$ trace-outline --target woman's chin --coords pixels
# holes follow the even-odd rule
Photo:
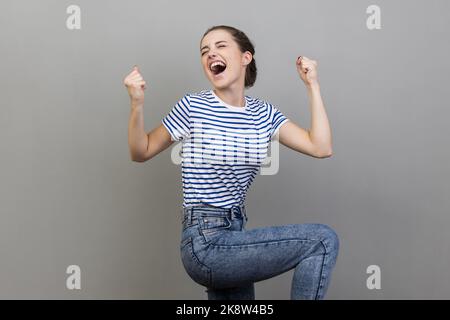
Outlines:
[[[226,82],[226,78],[224,77],[217,76],[213,76],[211,79],[211,81],[214,85],[222,87],[225,86]]]
[[[224,74],[222,73],[224,72],[221,73],[217,75],[212,75],[212,80],[215,81],[223,81],[225,78]]]

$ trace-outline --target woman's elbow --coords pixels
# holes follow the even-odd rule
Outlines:
[[[326,149],[321,149],[316,152],[315,155],[316,158],[328,158],[332,156],[333,152],[331,147]]]

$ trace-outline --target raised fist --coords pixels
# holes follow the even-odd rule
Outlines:
[[[144,91],[146,88],[146,83],[143,78],[139,71],[137,66],[134,66],[132,71],[124,78],[124,84],[127,88],[132,103],[140,104],[144,104]]]

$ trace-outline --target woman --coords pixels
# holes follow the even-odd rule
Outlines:
[[[182,141],[183,218],[180,251],[185,270],[194,281],[205,287],[209,299],[255,299],[254,283],[280,274],[295,268],[291,289],[291,299],[323,299],[338,255],[339,242],[336,234],[330,227],[320,224],[296,224],[258,228],[247,230],[245,226],[248,220],[244,204],[247,191],[259,171],[271,140],[278,139],[280,143],[296,151],[318,158],[330,157],[332,153],[330,128],[321,97],[317,75],[317,62],[305,57],[299,57],[296,62],[297,70],[308,91],[312,115],[312,126],[309,132],[285,117],[277,108],[263,100],[244,95],[244,89],[253,86],[257,73],[253,45],[243,32],[230,26],[221,25],[210,28],[203,36],[200,43],[201,66],[214,89],[184,95],[164,118],[160,125],[147,134],[144,132],[143,111],[145,82],[137,67],[123,80],[131,99],[131,113],[129,123],[129,144],[132,161],[143,162],[152,158],[176,141]]]

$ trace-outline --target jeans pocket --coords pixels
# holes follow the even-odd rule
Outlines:
[[[181,259],[184,267],[186,271],[192,280],[199,284],[207,287],[210,286],[211,280],[211,271],[205,264],[201,263],[194,251],[192,238],[188,237],[181,242],[180,247]]]
[[[199,218],[199,229],[200,233],[203,237],[206,242],[210,242],[216,235],[220,234],[220,232],[226,230],[230,228],[232,224],[229,218],[225,216],[204,215]]]

